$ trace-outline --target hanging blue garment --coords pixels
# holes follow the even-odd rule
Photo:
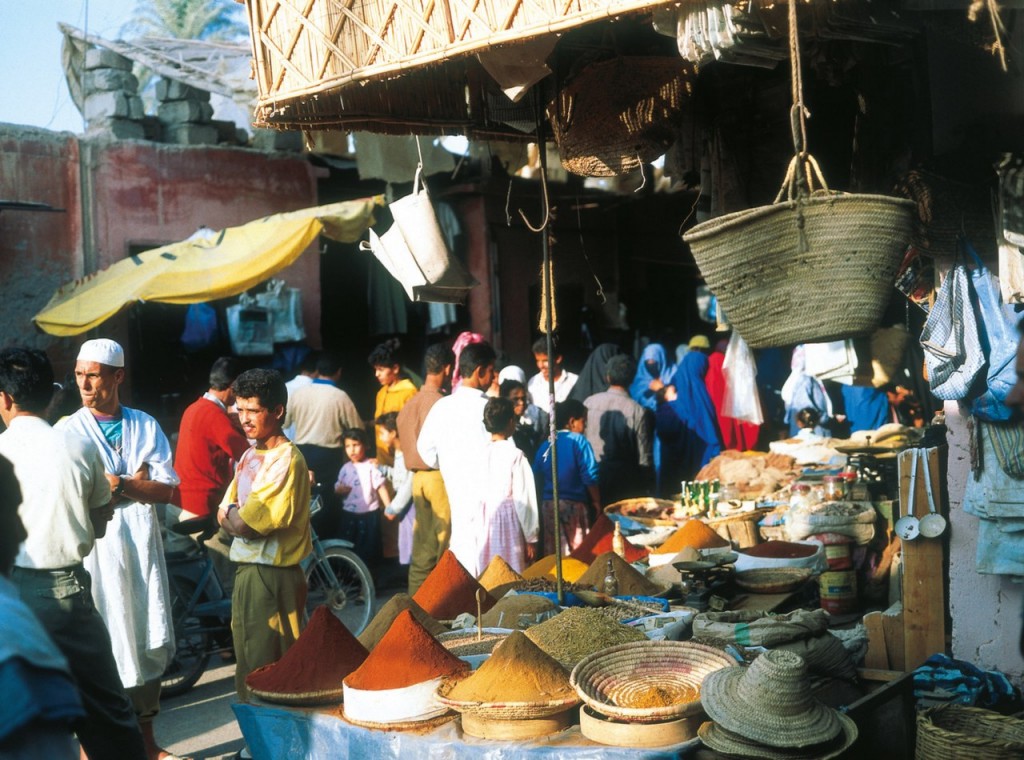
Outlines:
[[[846,416],[850,425],[850,432],[854,433],[863,430],[875,430],[890,421],[890,412],[888,398],[884,390],[868,386],[842,385],[841,390]]]

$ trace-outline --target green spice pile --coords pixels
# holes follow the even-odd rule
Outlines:
[[[605,648],[619,644],[646,640],[645,634],[635,628],[621,624],[599,609],[572,607],[544,622],[528,629],[525,633],[539,648],[568,668],[572,668],[588,655]]]

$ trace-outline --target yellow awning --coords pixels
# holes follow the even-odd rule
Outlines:
[[[228,228],[207,239],[184,241],[146,251],[118,262],[104,270],[62,286],[33,320],[43,331],[58,336],[74,336],[97,326],[134,301],[149,301],[182,304],[198,303],[237,295],[264,281],[292,263],[321,233],[342,242],[356,242],[373,223],[373,209],[380,199],[367,198],[272,215],[237,227]]]

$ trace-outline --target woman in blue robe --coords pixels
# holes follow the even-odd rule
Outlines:
[[[685,355],[677,369],[671,385],[657,409],[655,420],[656,437],[661,443],[662,462],[658,487],[659,493],[665,496],[677,493],[682,480],[692,480],[702,467],[721,452],[722,447],[715,409],[704,382],[708,367],[708,357],[700,351],[691,351]]]

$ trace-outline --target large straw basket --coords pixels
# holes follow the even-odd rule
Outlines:
[[[311,706],[343,702],[343,690],[339,681],[339,686],[335,689],[297,693],[274,692],[256,689],[249,685],[248,690],[264,702],[294,706]]]
[[[1001,715],[985,709],[950,704],[926,709],[917,715],[917,731],[916,760],[1010,760],[1024,757],[1024,720]]]
[[[586,705],[602,714],[618,720],[634,722],[655,722],[698,713],[701,708],[699,694],[704,678],[710,673],[738,663],[719,649],[690,642],[649,641],[623,644],[604,649],[585,658],[572,671],[570,681]],[[665,695],[684,695],[684,700],[667,706],[647,707],[630,707],[654,689]]]
[[[899,264],[911,236],[913,204],[906,200],[876,195],[823,193],[784,201],[722,216],[698,225],[683,235],[709,288],[714,292],[733,326],[753,349],[832,340],[870,334],[877,326],[889,300]]]
[[[675,125],[693,90],[694,69],[691,64],[674,57],[620,57],[588,65],[571,79],[548,106],[547,111],[563,166],[572,173],[585,176],[612,176],[624,174],[662,155],[676,138]]]
[[[490,702],[453,700],[447,696],[456,684],[451,681],[440,686],[437,691],[437,698],[440,703],[464,715],[469,715],[488,720],[533,720],[545,718],[564,712],[579,703],[579,698],[575,695],[555,700],[540,700],[533,702]]]

